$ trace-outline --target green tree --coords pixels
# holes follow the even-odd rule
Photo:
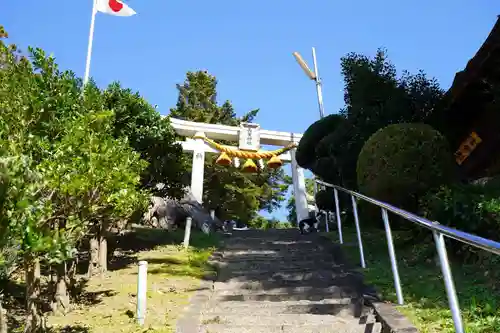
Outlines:
[[[115,138],[127,138],[129,144],[142,158],[148,162],[148,166],[141,175],[141,182],[142,186],[157,195],[178,198],[183,195],[183,176],[187,167],[187,161],[180,145],[175,144],[176,136],[170,124],[168,117],[163,117],[143,98],[136,92],[123,88],[117,83],[112,83],[103,93],[104,109],[113,110],[115,115],[112,130]],[[164,184],[165,186],[158,188],[157,184]]]
[[[257,215],[251,219],[248,223],[248,227],[255,229],[269,229],[270,227],[270,221],[264,217],[260,215]]]
[[[101,91],[91,84],[82,95],[81,81],[70,72],[59,72],[54,58],[47,57],[41,49],[29,49],[29,60],[17,51],[16,47],[0,41],[0,187],[1,194],[0,207],[0,265],[18,265],[24,268],[26,275],[27,314],[25,332],[38,332],[44,329],[39,303],[40,289],[40,265],[57,266],[57,295],[62,306],[68,306],[65,262],[73,256],[82,237],[90,234],[99,240],[101,248],[105,248],[104,232],[112,225],[129,218],[132,211],[144,204],[146,193],[138,190],[140,176],[146,164],[129,146],[127,140],[113,138],[113,112],[105,111]],[[100,255],[101,263],[107,257]],[[10,257],[13,252],[18,255],[14,258]]]
[[[43,160],[51,156],[51,144],[64,129],[64,123],[74,117],[78,117],[81,110],[79,83],[71,72],[59,72],[53,58],[47,56],[39,49],[29,49],[30,61],[20,53],[14,45],[0,42],[0,135],[2,184],[1,227],[1,237],[2,255],[12,253],[11,249],[17,250],[15,258],[1,258],[1,264],[19,265],[24,268],[26,276],[27,318],[25,328],[25,332],[34,332],[43,329],[43,322],[37,302],[40,291],[40,259],[50,262],[63,260],[71,254],[72,244],[81,224],[78,219],[68,218],[68,224],[73,232],[61,232],[59,221],[63,215],[62,210],[54,199],[57,191],[50,187],[40,166]],[[5,272],[11,270],[7,266]]]
[[[405,72],[398,78],[396,74],[396,67],[388,60],[385,50],[379,49],[373,58],[354,53],[349,54],[341,59],[342,74],[344,78],[344,98],[345,106],[340,113],[345,116],[346,121],[334,131],[324,138],[320,143],[321,151],[329,154],[319,159],[324,159],[324,163],[313,168],[314,172],[324,179],[330,181],[338,181],[337,169],[340,169],[344,186],[351,188],[356,188],[356,164],[358,155],[366,140],[379,129],[391,124],[406,122],[417,122],[426,123],[434,126],[436,119],[435,115],[441,113],[443,106],[443,92],[435,79],[429,79],[422,70],[416,74]]]
[[[266,169],[258,174],[247,174],[233,168],[214,165],[215,157],[208,156],[205,163],[204,188],[203,200],[205,205],[217,210],[217,215],[222,218],[235,220],[247,223],[261,210],[266,210],[270,212],[279,207],[284,198],[288,185],[283,182],[284,174],[282,168],[274,170]],[[170,116],[176,118],[199,122],[237,126],[242,122],[252,122],[259,110],[252,110],[241,117],[237,117],[230,102],[226,100],[220,107],[217,103],[216,78],[203,71],[188,72],[185,82],[177,85],[179,95],[176,107],[171,109]],[[220,142],[224,144],[234,145],[234,142]]]
[[[289,221],[292,225],[296,226],[297,224],[297,219],[295,203],[295,198],[293,188],[288,199],[286,207],[288,211],[287,217],[287,221]],[[307,195],[313,196],[314,194],[314,179],[310,178],[306,178],[305,180],[306,190]],[[288,176],[287,175],[286,182],[291,185],[292,183],[292,178]]]
[[[50,187],[56,189],[62,200],[70,200],[64,207],[78,213],[80,217],[87,225],[86,235],[92,236],[90,244],[91,258],[89,265],[89,276],[96,270],[103,272],[107,270],[107,247],[106,236],[110,228],[129,218],[135,210],[144,208],[147,192],[138,190],[140,175],[147,165],[146,161],[140,159],[140,155],[132,150],[125,138],[116,139],[112,136],[114,114],[110,111],[103,111],[85,115],[68,124],[66,132],[58,142],[53,145],[53,156],[42,162],[41,167]]]

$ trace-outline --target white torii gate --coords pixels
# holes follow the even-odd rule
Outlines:
[[[264,130],[260,129],[259,125],[255,124],[243,124],[239,127],[215,124],[211,124],[187,121],[170,117],[170,121],[177,134],[186,137],[186,141],[179,142],[185,151],[193,151],[193,159],[191,181],[191,192],[198,202],[202,203],[205,153],[218,153],[218,151],[208,145],[201,139],[192,139],[192,137],[199,136],[205,136],[213,140],[222,140],[235,142],[239,142],[239,149],[259,150],[261,144],[265,145],[284,146],[294,143],[298,144],[302,136],[302,134]],[[309,214],[303,169],[299,167],[295,159],[295,148],[279,156],[282,161],[291,161],[293,186],[297,216],[298,221],[307,218]]]

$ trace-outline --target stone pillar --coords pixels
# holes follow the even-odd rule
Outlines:
[[[304,174],[303,169],[299,167],[296,161],[295,157],[296,149],[292,149],[290,152],[291,156],[291,163],[294,195],[297,217],[297,222],[302,220],[308,218],[309,214],[308,207],[306,191]]]
[[[191,191],[195,199],[201,204],[203,199],[203,192],[204,170],[205,152],[204,141],[201,139],[195,139],[196,143],[195,149],[193,151],[193,158],[191,180]],[[204,136],[204,132],[197,132],[195,136]]]

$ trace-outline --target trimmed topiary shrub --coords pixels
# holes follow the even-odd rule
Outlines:
[[[356,162],[363,143],[359,144],[360,140],[356,139],[359,135],[354,125],[346,120],[333,132],[321,139],[316,148],[316,158],[318,161],[325,158],[330,158],[335,160],[334,166],[326,169],[322,168],[320,176],[324,179],[341,178],[337,184],[347,188],[355,190],[357,185],[356,174]]]
[[[309,169],[314,164],[316,157],[316,147],[320,141],[322,139],[336,129],[345,119],[344,117],[338,114],[331,114],[311,124],[304,133],[297,148],[296,155],[297,164],[303,168]]]
[[[346,142],[348,138],[353,133],[349,133],[351,128],[350,124],[347,120],[338,125],[333,132],[332,131],[323,137],[317,144],[315,148],[316,156],[318,158],[334,155],[339,155],[343,152],[341,148],[342,144]]]
[[[451,182],[456,179],[456,165],[449,149],[447,140],[437,131],[428,125],[416,123],[390,125],[379,130],[369,138],[362,148],[357,161],[357,175],[358,187],[361,192],[367,195],[413,212],[417,211],[419,198],[425,195],[429,190]]]
[[[317,159],[314,164],[309,169],[317,176],[321,179],[329,183],[337,185],[341,185],[341,179],[338,170],[338,165],[336,164],[336,160],[334,156],[330,157],[325,157]]]
[[[335,204],[334,193],[333,189],[329,188],[326,189],[318,191],[315,196],[315,202],[318,209],[328,211],[335,211]]]

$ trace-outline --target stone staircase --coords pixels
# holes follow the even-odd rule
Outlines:
[[[296,230],[249,230],[247,231],[236,231],[227,239],[223,248],[216,256],[215,262],[219,269],[217,280],[213,282],[207,295],[197,311],[198,321],[194,318],[186,318],[190,323],[191,329],[183,329],[178,327],[177,332],[189,333],[193,332],[216,333],[272,333],[276,332],[301,333],[381,333],[381,323],[376,322],[372,309],[364,305],[362,277],[346,268],[342,263],[342,256],[334,245],[316,234],[302,235]]]

